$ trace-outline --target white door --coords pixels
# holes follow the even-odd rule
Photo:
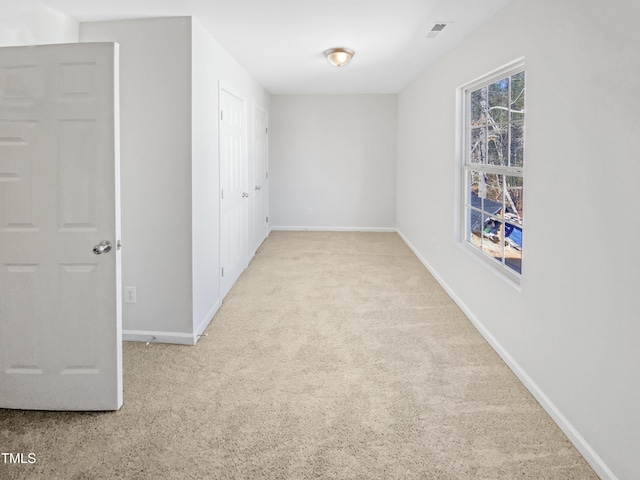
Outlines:
[[[253,189],[254,196],[252,204],[253,208],[252,223],[253,227],[252,252],[255,252],[267,236],[268,232],[268,144],[267,113],[257,106],[254,106],[253,127],[253,141],[254,147],[253,164],[253,184],[249,187]]]
[[[221,206],[220,221],[221,249],[220,253],[221,267],[221,298],[224,298],[240,275],[246,267],[248,231],[248,202],[249,192],[246,187],[247,179],[247,165],[246,142],[245,107],[244,101],[222,88],[219,95],[220,109],[220,130],[219,134]]]
[[[116,410],[122,406],[120,255],[117,246],[120,234],[117,86],[118,46],[112,43],[0,48],[0,408],[51,410]],[[107,243],[93,251],[103,241],[113,245],[108,253]]]

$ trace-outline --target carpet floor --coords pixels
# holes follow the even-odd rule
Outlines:
[[[120,411],[107,413],[35,412],[0,410],[0,451],[37,454],[35,464],[0,464],[0,479],[508,479],[598,479],[587,463],[398,236],[391,233],[272,232],[226,299],[196,347],[125,342],[124,349],[124,406]]]

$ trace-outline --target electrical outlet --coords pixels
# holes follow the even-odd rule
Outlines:
[[[125,297],[124,299],[125,303],[137,303],[137,292],[136,287],[128,286],[130,287],[125,287]]]
[[[312,215],[312,208],[308,208],[307,210],[307,214],[310,215]]]

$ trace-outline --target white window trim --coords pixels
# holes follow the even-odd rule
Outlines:
[[[466,199],[466,179],[467,175],[466,154],[469,147],[468,143],[467,126],[470,116],[470,106],[466,95],[481,86],[489,84],[519,72],[525,70],[524,56],[479,77],[459,87],[456,92],[456,147],[455,184],[454,241],[460,248],[493,273],[521,292],[522,275],[491,258],[468,242],[466,238],[467,220],[465,203]],[[504,167],[497,172],[488,165],[476,169],[489,173],[496,173],[503,174],[516,173],[524,178],[524,168]],[[525,165],[527,155],[525,146]],[[525,112],[527,101],[525,96]]]

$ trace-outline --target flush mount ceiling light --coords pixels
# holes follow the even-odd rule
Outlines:
[[[333,65],[337,67],[341,67],[347,65],[355,53],[353,50],[345,48],[332,48],[325,51],[324,54],[328,61]]]

